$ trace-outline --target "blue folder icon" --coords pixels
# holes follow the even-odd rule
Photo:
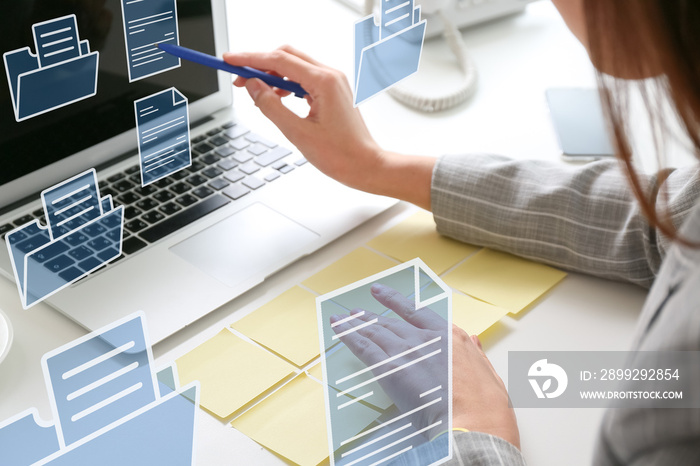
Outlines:
[[[413,0],[403,2],[399,0],[386,0],[381,3],[381,11],[380,26],[375,25],[375,16],[369,16],[355,23],[355,86],[354,105],[356,106],[418,71],[425,33],[426,20],[420,20],[420,6],[414,6]]]
[[[153,369],[153,356],[146,338],[143,313],[137,313],[44,355],[42,362],[54,418],[52,422],[41,421],[34,407],[4,421],[0,421],[0,464],[19,466],[34,464],[59,466],[97,464],[120,465],[189,465],[193,463],[195,422],[199,395],[198,381],[180,388],[176,368],[172,365],[156,373]]]
[[[95,95],[97,91],[97,80],[99,51],[90,52],[88,40],[79,41],[77,22],[74,14],[32,25],[36,54],[27,47],[4,53],[3,57],[16,120],[19,122]]]
[[[35,220],[8,233],[6,240],[23,307],[27,309],[118,257],[122,250],[124,206],[114,207],[110,195],[100,199],[95,170],[91,169],[41,193],[48,227]]]

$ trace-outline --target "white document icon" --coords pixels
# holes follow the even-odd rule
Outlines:
[[[440,436],[439,433],[451,430],[452,368],[452,336],[451,291],[420,259],[415,259],[317,298],[317,305],[331,465],[375,465],[398,459],[408,464],[433,465],[443,463],[452,457],[451,435]],[[378,420],[358,434],[348,438],[341,433],[353,403],[364,403],[382,413]],[[420,447],[420,457],[415,456]]]
[[[191,157],[189,123],[188,102],[187,98],[174,87],[136,101],[135,106],[142,184],[145,186],[191,165],[192,161]]]

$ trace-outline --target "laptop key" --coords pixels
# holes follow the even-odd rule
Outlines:
[[[292,151],[283,147],[279,146],[259,156],[254,161],[261,166],[265,167],[273,163],[278,161],[283,158],[292,153]]]
[[[138,219],[135,219],[125,224],[125,228],[126,228],[133,233],[136,233],[145,228],[149,226],[144,222]]]
[[[111,241],[110,241],[105,238],[100,236],[91,241],[87,243],[88,246],[93,249],[99,251],[104,249],[108,247],[112,244]]]
[[[229,145],[225,145],[225,146],[220,147],[215,150],[215,153],[221,157],[226,157],[234,153],[235,149]]]
[[[70,258],[66,255],[63,254],[45,263],[44,266],[49,270],[56,273],[60,272],[76,262]]]
[[[136,203],[137,207],[143,211],[147,211],[152,209],[158,206],[157,202],[149,198],[146,198]]]
[[[224,176],[227,180],[233,183],[234,183],[241,180],[246,176],[237,170],[232,170],[227,173]]]
[[[87,272],[94,269],[102,264],[102,261],[98,260],[95,256],[91,256],[90,257],[78,263],[78,267],[79,267],[85,272]]]
[[[169,202],[169,203],[159,208],[160,211],[167,215],[171,215],[181,210],[182,209],[179,205],[174,203],[175,202]]]
[[[177,194],[182,194],[190,190],[191,186],[183,182],[180,182],[170,187],[170,190]]]
[[[209,178],[215,178],[223,173],[222,171],[214,167],[210,167],[205,170],[201,173]]]
[[[124,213],[126,220],[130,220],[136,217],[142,213],[142,211],[132,206],[130,206],[125,209]]]
[[[32,212],[32,215],[37,218],[38,218],[44,215],[44,211],[42,207],[41,209],[38,209]]]
[[[151,185],[146,185],[148,186],[139,187],[135,189],[133,191],[142,196],[148,196],[158,191],[158,190],[155,186]]]
[[[255,144],[251,145],[247,150],[251,153],[257,156],[258,156],[266,152],[268,149],[267,147],[261,144]]]
[[[84,246],[79,246],[73,249],[68,252],[69,256],[78,261],[81,261],[93,254],[93,251],[88,248]]]
[[[149,242],[153,243],[166,236],[214,211],[215,210],[222,207],[230,202],[226,197],[216,194],[195,205],[176,214],[140,233],[139,236]]]
[[[142,216],[141,218],[151,224],[157,223],[159,221],[165,218],[165,215],[164,215],[156,210],[154,210]]]
[[[241,184],[235,184],[223,190],[222,193],[234,200],[236,200],[242,197],[250,192],[251,190]]]
[[[120,180],[126,176],[122,173],[118,173],[116,174],[111,176],[107,178],[107,181],[111,183],[114,183]]]
[[[192,141],[193,144],[197,144],[205,140],[206,139],[206,135],[202,135],[195,137]]]
[[[244,138],[251,142],[263,144],[269,148],[273,148],[278,146],[278,144],[263,137],[259,135],[252,133],[250,133]]]
[[[133,174],[128,177],[128,179],[132,182],[137,185],[141,185],[142,184],[142,180],[141,175],[140,173],[136,174]]]
[[[214,129],[210,130],[205,134],[208,136],[213,136],[219,133],[220,131],[219,127]]]
[[[238,166],[238,163],[234,161],[231,159],[225,159],[223,160],[216,165],[224,171],[228,171]]]
[[[114,200],[119,194],[118,192],[110,188],[105,188],[107,189],[101,189],[100,191],[100,195],[104,197],[104,196],[111,195]]]
[[[207,178],[201,175],[197,174],[187,178],[188,179],[186,181],[190,184],[196,187],[207,182],[208,180]]]
[[[113,189],[121,193],[123,193],[129,190],[135,186],[135,185],[127,180],[122,180],[117,183],[113,185],[112,186]]]
[[[223,179],[219,178],[218,178],[209,183],[210,187],[216,190],[220,190],[230,185],[230,183]]]
[[[228,147],[229,147],[236,150],[242,150],[249,146],[250,142],[243,138],[241,138],[230,142]]]
[[[55,257],[69,250],[69,246],[62,242],[56,242],[44,248],[40,251],[36,253],[32,256],[42,263]]]
[[[127,175],[131,175],[140,172],[140,167],[139,165],[135,165],[126,169],[125,172]]]
[[[153,198],[162,203],[170,200],[174,198],[175,196],[172,192],[165,190],[163,190],[158,192],[153,195]]]
[[[117,201],[122,204],[125,205],[133,204],[134,203],[140,199],[140,196],[139,196],[133,192],[127,192],[117,197]]]
[[[294,170],[294,167],[293,167],[289,165],[282,166],[279,170],[281,173],[286,174]]]
[[[249,162],[245,164],[240,166],[239,169],[242,172],[248,175],[250,175],[260,170],[260,167],[256,165],[253,162]]]
[[[190,194],[186,194],[176,199],[176,201],[184,207],[187,207],[197,202],[198,199]]]
[[[214,193],[213,192],[212,190],[204,186],[201,186],[193,191],[193,194],[201,199],[205,198]]]
[[[277,162],[273,164],[272,163],[272,168],[278,170],[284,166],[287,165],[286,161],[282,160],[281,160]]]
[[[255,190],[261,187],[265,184],[265,182],[254,176],[250,176],[245,178],[242,182],[244,185],[254,190]]]
[[[238,124],[234,126],[225,131],[225,135],[229,138],[231,139],[235,139],[248,133],[249,129],[242,125]]]
[[[174,180],[179,181],[185,178],[191,174],[186,170],[180,170],[170,175],[170,178]]]
[[[147,243],[136,237],[132,237],[123,241],[122,249],[123,253],[128,254],[132,254],[147,246]]]
[[[82,275],[84,273],[76,267],[72,266],[67,269],[63,271],[58,274],[60,278],[66,282],[71,282]]]
[[[154,183],[155,186],[159,188],[164,188],[172,184],[173,184],[174,181],[166,177],[162,179],[155,182]]]
[[[220,158],[221,157],[219,157],[213,153],[209,153],[201,158],[201,162],[207,165],[211,165],[216,163],[219,162]]]
[[[217,147],[221,146],[225,144],[229,141],[228,139],[222,136],[216,136],[207,141]]]
[[[253,159],[254,155],[246,151],[240,151],[233,155],[233,159],[242,164],[243,163],[247,162]]]
[[[301,166],[307,163],[308,161],[304,158],[302,158],[294,162],[295,165],[300,166]]]
[[[88,226],[87,226],[81,230],[91,237],[96,237],[104,233],[106,230],[103,226],[98,223],[93,223]]]
[[[264,177],[265,181],[270,182],[275,180],[281,176],[279,172],[275,171],[273,171]]]
[[[116,248],[112,247],[98,252],[97,257],[104,262],[116,257],[119,251]]]
[[[65,241],[72,246],[78,246],[83,244],[88,241],[88,236],[82,233],[73,233],[66,237],[65,236]]]
[[[3,235],[12,230],[15,228],[13,225],[9,224],[2,224],[4,225],[0,225],[0,235]]]
[[[34,217],[31,215],[25,215],[23,216],[18,218],[13,221],[13,224],[18,227],[33,221]]]
[[[194,161],[191,166],[185,169],[191,173],[195,173],[205,168],[207,166],[202,163],[197,161]]]
[[[221,126],[221,128],[226,129],[230,128],[236,125],[236,123],[229,121]]]
[[[214,150],[214,146],[213,146],[206,142],[201,142],[193,147],[193,150],[197,152],[202,155],[210,151]]]

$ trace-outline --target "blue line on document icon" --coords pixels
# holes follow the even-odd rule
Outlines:
[[[375,25],[375,17],[371,15],[362,19],[355,24],[355,37],[354,55],[355,61],[354,104],[356,106],[418,71],[425,36],[426,20],[420,20],[420,6],[414,6],[414,0],[386,0],[381,2],[380,25]]]
[[[451,290],[419,258],[405,263],[317,298],[317,307],[330,459],[331,466],[370,466],[394,461],[398,464],[438,465],[451,459],[452,436],[437,436],[443,432],[451,430],[452,368],[452,339]],[[358,404],[368,405],[379,412],[377,420],[360,432],[349,435],[344,427],[353,416],[352,407]]]
[[[154,464],[191,465],[194,461],[194,430],[199,394],[198,381],[181,389],[174,364],[156,372],[153,368],[153,355],[147,339],[144,314],[136,313],[44,355],[42,363],[54,420],[48,423],[40,419],[34,407],[0,423],[0,447],[2,464],[63,466],[82,464],[150,465]]]
[[[123,23],[125,37],[129,78],[131,82],[151,76],[180,66],[180,59],[164,52],[156,46],[160,43],[179,44],[176,0],[121,0]]]
[[[113,207],[111,195],[100,198],[95,169],[91,169],[42,192],[42,198],[47,227],[36,220],[7,233],[6,240],[22,305],[26,309],[38,303],[120,256],[122,251],[124,207]]]
[[[36,54],[26,47],[4,53],[3,57],[16,120],[19,122],[93,96],[97,93],[99,51],[90,52],[89,41],[79,39],[76,16],[68,15],[32,25]]]
[[[192,163],[190,143],[188,104],[188,99],[173,87],[164,91],[136,101],[135,106],[142,185],[145,186],[187,167]]]

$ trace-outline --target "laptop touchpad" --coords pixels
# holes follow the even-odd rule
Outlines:
[[[256,203],[170,248],[172,252],[229,286],[234,287],[263,271],[267,272],[277,270],[301,255],[308,244],[319,236],[319,235],[260,203]]]

